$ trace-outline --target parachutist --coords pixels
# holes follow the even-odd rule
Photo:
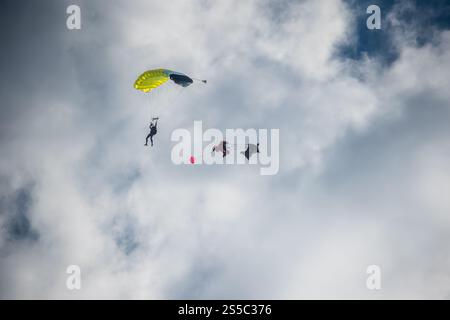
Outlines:
[[[151,146],[153,146],[153,136],[157,134],[157,123],[159,118],[153,118],[151,122],[150,123],[149,127],[150,131],[146,138],[146,141],[145,146],[149,145],[148,144],[148,140],[150,137]]]
[[[154,69],[146,71],[139,76],[136,80],[134,84],[134,88],[143,92],[148,93],[157,88],[165,83],[170,80],[176,84],[182,87],[188,87],[195,81],[190,77],[182,73],[166,69]],[[158,118],[153,118],[150,124],[150,133],[147,135],[145,145],[146,147],[148,144],[148,140],[150,137],[151,146],[153,146],[153,137],[157,132],[157,124]],[[207,80],[202,80],[194,79],[206,83],[207,83]],[[155,122],[153,125],[153,120]]]

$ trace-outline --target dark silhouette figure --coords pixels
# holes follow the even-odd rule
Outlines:
[[[223,159],[227,154],[227,142],[225,141],[221,142],[223,143],[222,150],[223,148]]]
[[[150,137],[151,146],[153,146],[153,136],[157,134],[157,124],[158,118],[153,118],[152,121],[149,126],[150,131],[146,138],[145,146],[149,145],[148,144],[148,140]]]

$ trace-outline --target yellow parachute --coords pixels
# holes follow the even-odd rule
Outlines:
[[[193,79],[186,75],[182,73],[166,69],[155,69],[146,71],[139,76],[136,80],[134,84],[134,88],[138,90],[142,91],[146,93],[160,86],[166,82],[170,79],[175,83],[183,87],[186,87],[193,83]],[[205,83],[206,83],[206,80],[200,80]]]

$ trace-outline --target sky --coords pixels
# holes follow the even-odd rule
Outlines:
[[[105,1],[15,1],[7,0],[0,3],[0,299],[450,299],[450,91],[450,4],[446,1],[355,1],[351,0],[257,1]],[[192,129],[195,119],[203,122],[204,128],[280,129],[280,165],[277,175],[261,176],[257,165],[174,165],[171,160],[171,133],[178,128]],[[151,97],[132,88],[138,74],[154,68],[166,68],[209,80],[180,90],[170,83]],[[381,8],[381,30],[366,29],[367,7],[375,3]],[[73,3],[81,8],[81,30],[68,30],[66,8]],[[143,146],[150,118],[156,114],[160,117],[154,148]],[[381,290],[367,289],[367,266],[378,265],[381,271]],[[69,290],[66,284],[70,264],[81,267],[81,290]]]

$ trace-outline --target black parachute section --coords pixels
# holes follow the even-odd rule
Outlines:
[[[177,74],[170,74],[170,79],[176,83],[177,84],[183,87],[186,87],[193,83],[193,79],[185,75]]]

